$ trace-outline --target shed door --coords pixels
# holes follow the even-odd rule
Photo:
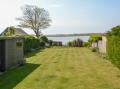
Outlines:
[[[4,40],[0,40],[0,71],[5,71],[5,41]]]

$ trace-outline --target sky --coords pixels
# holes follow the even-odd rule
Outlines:
[[[0,32],[2,32],[6,27],[11,26],[16,26],[20,23],[15,19],[18,17],[22,16],[22,14],[21,7],[25,5],[36,5],[41,8],[45,8],[48,12],[49,11],[52,22],[50,27],[42,31],[43,34],[65,34],[84,33],[90,33],[95,32],[93,33],[101,32],[105,32],[109,30],[113,27],[119,25],[120,25],[120,0],[1,0],[0,3],[0,12],[1,10],[0,17]],[[22,29],[24,30],[28,33],[33,35],[33,31],[30,29]]]

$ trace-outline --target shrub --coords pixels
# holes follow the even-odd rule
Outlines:
[[[57,42],[53,42],[52,45],[53,46],[57,46]]]
[[[40,42],[48,43],[48,38],[45,36],[41,36],[40,38]]]
[[[78,39],[74,40],[70,42],[67,43],[68,46],[75,47],[82,47],[83,45],[83,41],[81,39]]]
[[[113,63],[116,65],[120,68],[120,36],[108,36],[107,39],[107,55],[112,62]]]
[[[71,47],[72,46],[72,42],[71,41],[67,43],[68,44],[66,45]]]
[[[41,36],[40,38],[41,46],[48,47],[52,46],[51,43],[52,45],[52,41],[49,41],[47,37],[45,36]]]
[[[92,48],[92,52],[97,52],[97,48]]]
[[[83,45],[85,47],[89,47],[90,43],[88,42],[84,42]]]
[[[41,47],[42,47],[41,44],[40,40],[39,39],[32,36],[24,36],[24,52],[25,54],[32,51],[33,49],[37,49]]]
[[[109,61],[110,59],[112,63],[116,65],[116,66],[120,68],[120,26],[117,26],[113,28],[112,27],[111,32],[110,30],[107,34],[107,55],[109,59]]]
[[[41,48],[45,47],[45,43],[44,42],[40,42],[40,46]]]
[[[49,45],[52,46],[53,41],[52,40],[48,40]]]

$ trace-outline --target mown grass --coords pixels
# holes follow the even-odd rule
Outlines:
[[[27,64],[18,68],[9,71],[0,76],[0,89],[120,89],[120,70],[118,69],[107,60],[101,58],[96,55],[86,48],[75,48],[56,47],[52,48],[49,48],[41,51],[37,51],[34,55],[31,54],[26,56]]]

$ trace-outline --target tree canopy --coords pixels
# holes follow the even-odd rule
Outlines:
[[[107,33],[108,36],[112,36],[112,35],[116,36],[120,36],[120,25],[115,27],[113,27],[110,32],[109,30]]]
[[[31,28],[33,30],[37,37],[40,37],[41,33],[41,29],[44,29],[50,26],[51,18],[50,20],[49,12],[44,9],[45,8],[40,8],[36,6],[26,5],[22,8],[23,14],[23,16],[19,18],[16,19],[20,21],[20,24],[18,26],[25,28]]]
[[[91,35],[89,39],[89,42],[99,42],[97,41],[102,40],[102,37],[99,35]]]
[[[13,26],[9,26],[11,27],[8,27],[6,31],[1,35],[5,36],[13,36],[15,32],[15,27]]]

